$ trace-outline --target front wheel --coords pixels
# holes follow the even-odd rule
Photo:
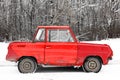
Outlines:
[[[35,72],[37,68],[37,64],[35,60],[31,58],[25,58],[21,59],[18,63],[18,68],[19,72],[24,73],[31,73]]]
[[[82,67],[84,68],[82,69],[86,72],[93,72],[97,73],[101,70],[102,64],[101,60],[95,57],[90,57],[86,59]]]

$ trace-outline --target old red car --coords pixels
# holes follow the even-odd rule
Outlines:
[[[74,34],[69,26],[39,26],[35,34],[34,38],[32,42],[13,42],[9,44],[8,49],[8,53],[6,57],[6,60],[11,61],[18,62],[18,70],[22,73],[31,73],[36,71],[38,65],[45,65],[64,66],[73,66],[82,67],[84,71],[89,72],[94,72],[96,73],[100,71],[103,63],[103,65],[109,64],[108,63],[109,59],[111,59],[113,55],[113,53],[110,47],[106,44],[99,44],[85,43],[77,41],[77,40]]]

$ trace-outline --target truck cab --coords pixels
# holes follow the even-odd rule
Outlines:
[[[102,65],[108,64],[109,59],[111,59],[113,55],[113,53],[110,47],[106,44],[97,44],[85,43],[77,41],[77,40],[72,30],[69,26],[38,26],[38,27],[32,42],[13,42],[9,44],[8,49],[8,53],[6,57],[7,60],[11,61],[18,62],[18,70],[22,73],[28,73],[35,72],[37,68],[37,65],[45,65],[64,66],[76,66],[83,67],[83,70],[87,72],[99,72],[101,69]]]
[[[77,42],[76,38],[73,37],[75,37],[72,33],[71,35],[71,31],[69,27],[67,26],[57,27],[59,26],[56,26],[52,27],[39,27],[38,32],[37,30],[36,38],[35,36],[34,41],[35,43],[41,45],[39,46],[43,46],[43,51],[44,57],[45,55],[43,62],[44,60],[44,64],[62,65],[68,65],[75,64],[77,56]]]

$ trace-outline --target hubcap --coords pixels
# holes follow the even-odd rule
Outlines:
[[[27,62],[26,61],[23,65],[23,68],[26,70],[30,70],[32,66],[31,67],[31,63]]]
[[[97,67],[97,63],[94,61],[92,60],[88,62],[88,66],[90,70],[91,68],[91,70],[96,68]]]

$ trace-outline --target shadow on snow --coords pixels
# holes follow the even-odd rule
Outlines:
[[[78,68],[70,67],[38,67],[38,70],[37,68],[36,73],[44,72],[48,73],[46,72],[84,72],[82,68],[80,66],[79,70]]]

